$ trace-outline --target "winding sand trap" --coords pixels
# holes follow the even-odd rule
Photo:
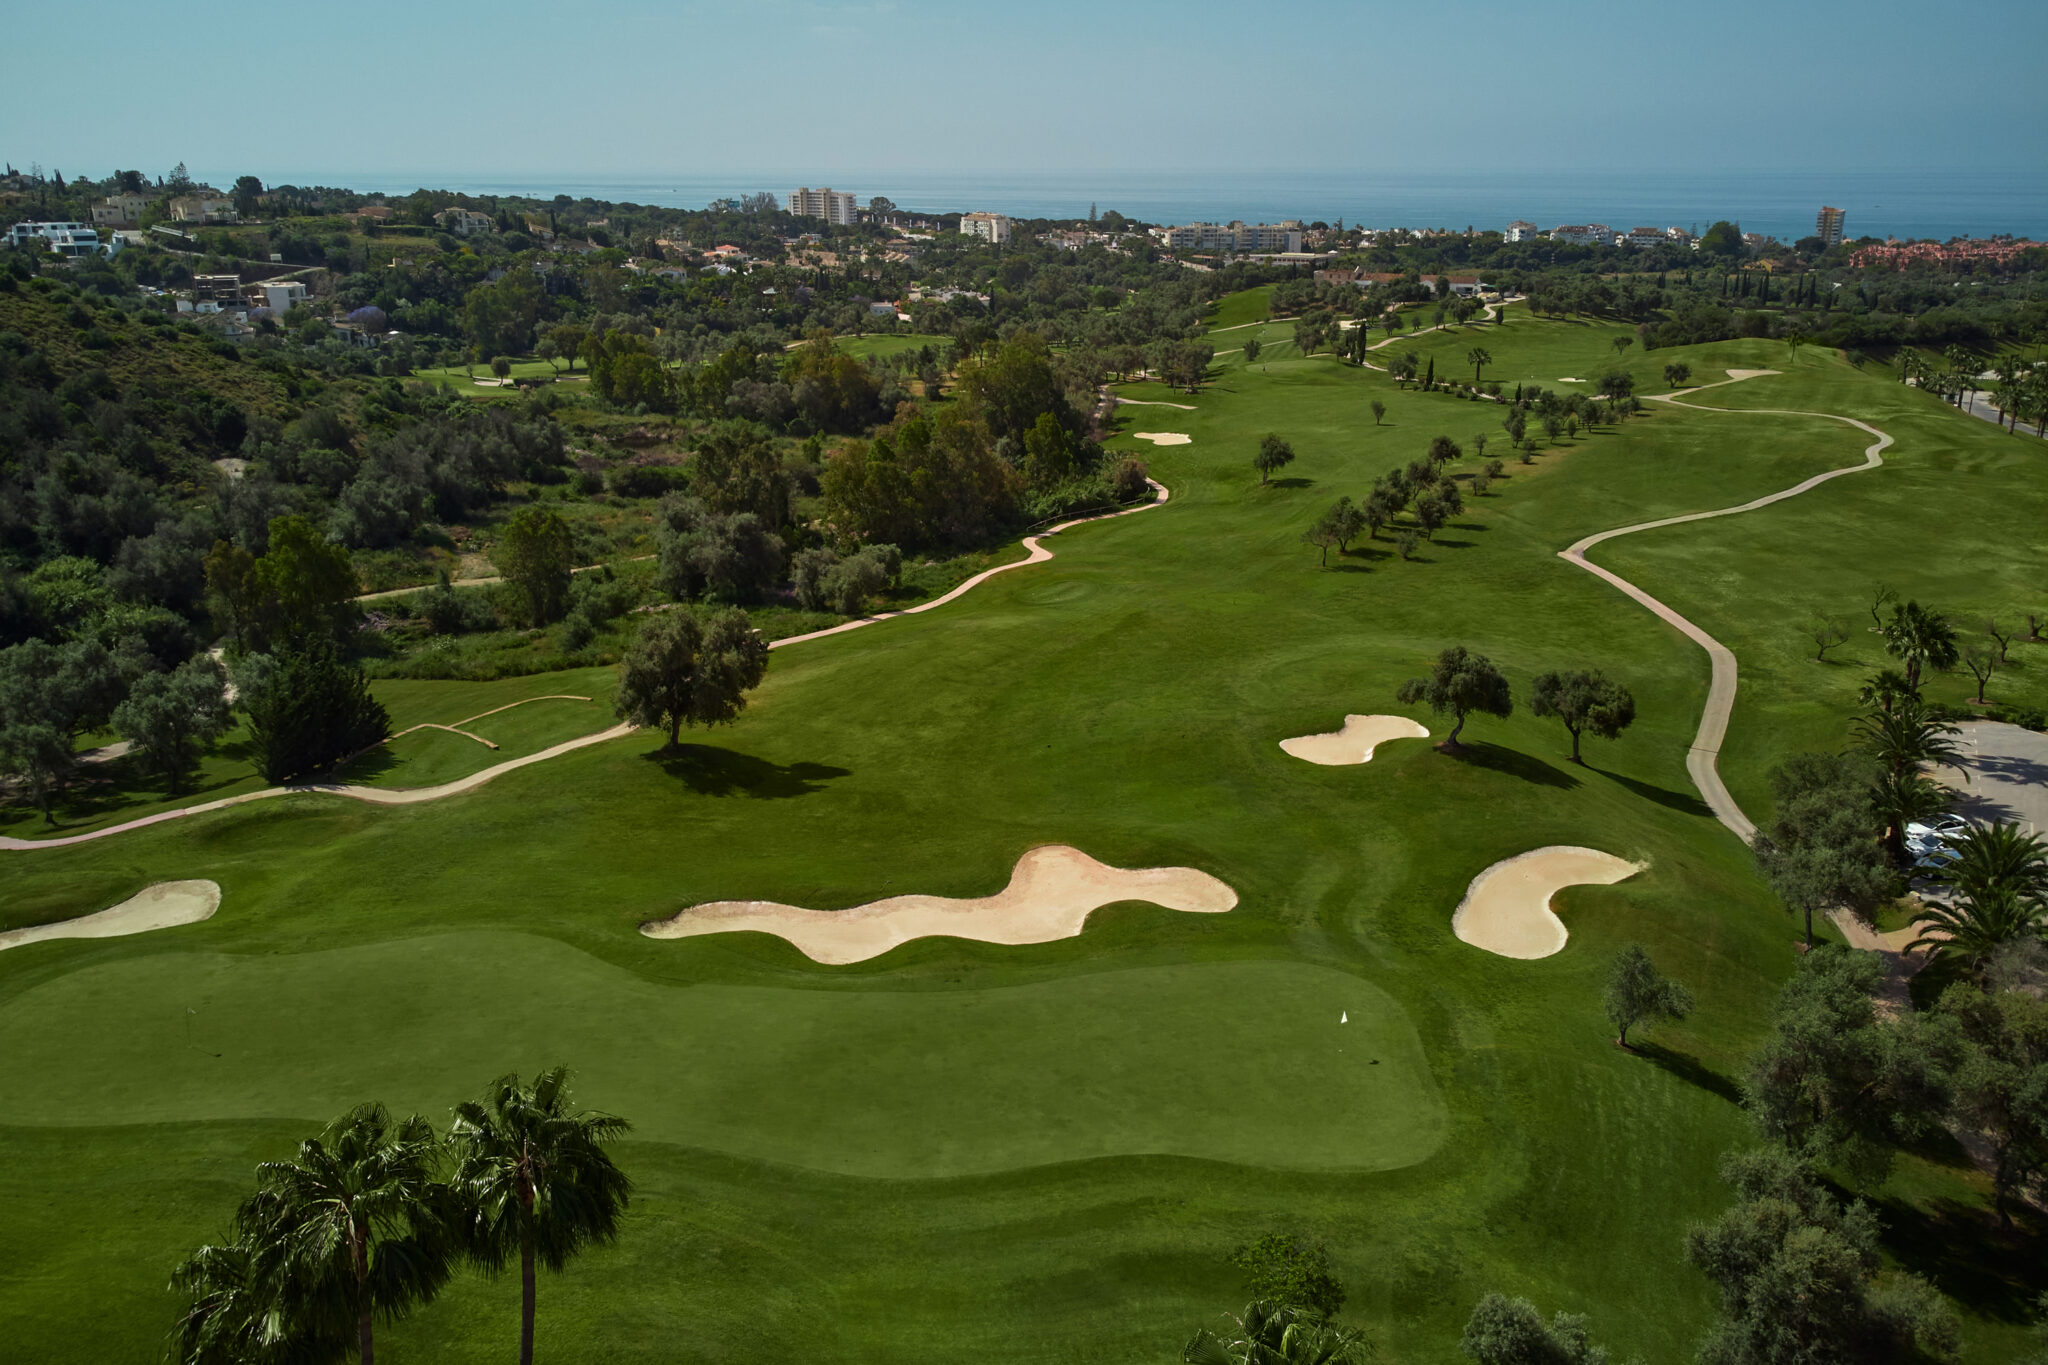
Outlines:
[[[1399,738],[1427,738],[1431,732],[1424,726],[1405,716],[1349,714],[1338,731],[1284,739],[1279,742],[1282,749],[1292,756],[1313,763],[1330,766],[1362,764],[1370,761],[1378,744]]]
[[[1555,381],[1561,383],[1580,384],[1588,382],[1580,378],[1570,377],[1562,377]]]
[[[1731,381],[1738,381],[1778,374],[1782,372],[1772,369],[1730,369],[1725,370]]]
[[[1460,940],[1498,955],[1525,960],[1547,957],[1562,950],[1569,934],[1550,907],[1551,898],[1562,888],[1575,885],[1617,883],[1645,869],[1647,863],[1632,863],[1599,850],[1570,846],[1546,846],[1493,864],[1474,878],[1454,914],[1452,931]]]
[[[667,939],[748,930],[780,935],[816,962],[838,965],[866,960],[919,937],[947,936],[1008,945],[1036,944],[1079,935],[1091,911],[1117,901],[1142,900],[1187,913],[1224,913],[1237,906],[1238,896],[1227,884],[1199,870],[1182,867],[1123,869],[1108,866],[1069,846],[1053,845],[1033,849],[1022,855],[1005,890],[987,898],[957,899],[917,894],[893,897],[838,911],[811,910],[765,901],[725,901],[689,907],[670,918],[643,923],[639,931],[650,938]]]
[[[73,938],[90,939],[118,937],[200,922],[214,915],[221,898],[220,886],[209,880],[185,880],[154,884],[114,907],[73,919],[0,933],[0,951],[38,941]]]
[[[1132,433],[1136,439],[1146,440],[1160,446],[1177,446],[1191,443],[1191,436],[1180,433],[1140,433]]]

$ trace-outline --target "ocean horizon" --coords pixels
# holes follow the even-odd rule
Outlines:
[[[1383,172],[1112,172],[770,171],[628,175],[377,172],[279,172],[265,182],[343,187],[398,196],[422,187],[468,194],[548,198],[554,195],[695,210],[716,199],[770,190],[780,198],[800,184],[888,198],[906,212],[993,211],[1020,217],[1085,219],[1092,207],[1151,222],[1318,220],[1377,228],[1495,228],[1521,218],[1547,229],[1561,224],[1599,222],[1624,231],[1637,226],[1699,228],[1724,218],[1787,242],[1812,234],[1822,204],[1844,209],[1848,237],[2048,236],[2048,177],[1956,170],[1695,172],[1633,169],[1609,171]],[[232,183],[233,174],[207,176],[216,184]]]

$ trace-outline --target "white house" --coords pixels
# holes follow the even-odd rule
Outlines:
[[[440,215],[440,219],[452,234],[461,237],[488,235],[495,230],[494,220],[487,214],[477,213],[458,206],[446,210]]]
[[[1515,220],[1507,225],[1503,234],[1506,241],[1511,243],[1537,239],[1543,234],[1537,224],[1524,220]]]
[[[70,258],[102,254],[110,255],[120,247],[117,243],[102,242],[94,228],[76,221],[17,222],[10,231],[10,244],[18,248],[27,246],[40,238],[56,254]]]
[[[274,316],[280,317],[293,306],[306,302],[308,296],[305,284],[296,280],[277,280],[256,283],[249,288],[248,301],[253,306],[268,308]]]
[[[1001,244],[1010,240],[1012,233],[1012,222],[1007,216],[989,212],[971,212],[961,215],[959,229],[962,234],[974,236],[993,244]]]
[[[238,221],[238,214],[232,199],[220,196],[217,192],[201,192],[172,198],[169,205],[172,218],[177,222],[212,224],[232,224]]]
[[[150,201],[150,197],[140,193],[119,193],[106,197],[92,208],[93,223],[98,227],[112,227],[134,225]]]

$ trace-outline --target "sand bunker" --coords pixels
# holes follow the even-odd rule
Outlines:
[[[1160,446],[1191,444],[1191,436],[1180,433],[1141,433],[1132,433],[1136,439],[1146,440]]]
[[[1346,715],[1343,727],[1333,732],[1283,739],[1279,746],[1289,754],[1312,763],[1332,766],[1361,764],[1370,761],[1378,744],[1399,738],[1426,738],[1431,734],[1425,726],[1403,715]]]
[[[1582,384],[1588,382],[1580,378],[1570,377],[1561,377],[1555,382],[1574,384]]]
[[[96,939],[124,936],[203,921],[214,915],[222,896],[218,884],[209,880],[186,880],[154,884],[114,907],[66,921],[0,932],[0,951],[38,941],[72,938]]]
[[[1453,931],[1460,940],[1498,955],[1520,959],[1538,959],[1560,952],[1567,942],[1567,930],[1550,908],[1551,898],[1563,887],[1586,884],[1610,884],[1624,880],[1647,867],[1597,850],[1570,846],[1547,846],[1495,863],[1474,878],[1454,914]]]
[[[1738,381],[1774,375],[1781,372],[1771,369],[1730,369],[1725,370],[1731,381]]]
[[[659,940],[747,930],[778,934],[818,963],[843,964],[867,960],[918,937],[948,936],[1009,945],[1035,944],[1079,935],[1091,911],[1118,901],[1139,900],[1190,913],[1222,913],[1236,907],[1237,893],[1215,877],[1188,867],[1121,869],[1105,865],[1070,846],[1052,845],[1029,850],[1018,862],[1008,885],[996,895],[966,900],[916,894],[893,897],[838,911],[818,911],[765,901],[714,902],[687,908],[670,918],[641,924],[640,933]]]

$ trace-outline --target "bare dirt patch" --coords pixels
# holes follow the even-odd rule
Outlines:
[[[1235,890],[1209,874],[1187,867],[1124,869],[1109,866],[1068,845],[1033,848],[1019,859],[1008,886],[994,896],[961,899],[924,895],[897,896],[837,911],[821,911],[762,901],[725,901],[692,906],[669,918],[641,924],[639,932],[651,938],[670,939],[738,931],[767,932],[786,939],[814,961],[838,965],[866,960],[919,937],[947,936],[1008,945],[1036,944],[1080,935],[1091,911],[1118,901],[1140,900],[1189,913],[1224,913],[1237,906]]]

